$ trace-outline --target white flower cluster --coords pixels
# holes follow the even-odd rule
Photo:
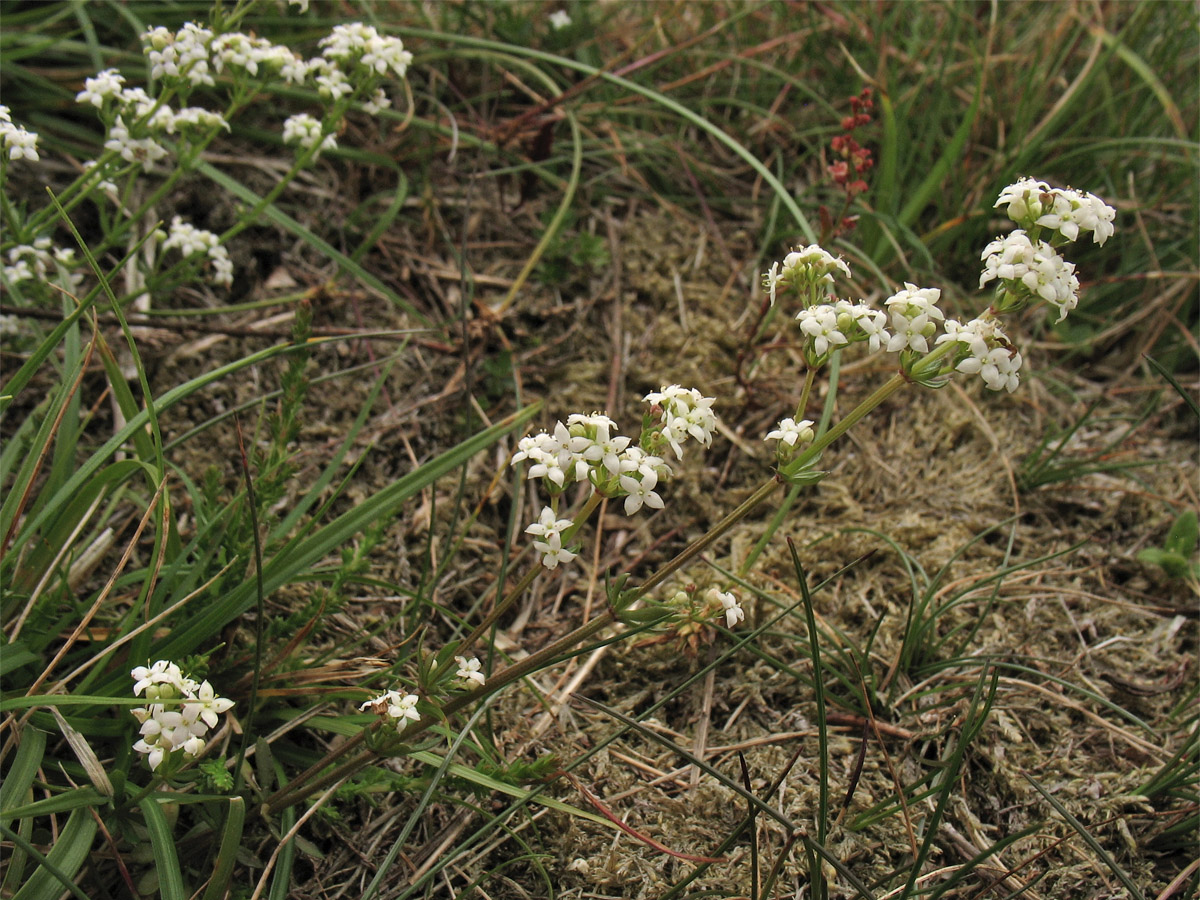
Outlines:
[[[17,245],[7,250],[8,264],[3,267],[3,278],[9,285],[15,285],[28,280],[45,280],[56,263],[67,269],[73,268],[77,263],[72,249],[54,247],[49,236],[38,237],[31,245]],[[76,282],[77,278],[72,278],[72,283]]]
[[[714,398],[704,398],[698,390],[683,388],[678,385],[668,385],[646,395],[643,399],[654,407],[661,409],[662,437],[671,448],[678,459],[682,458],[682,444],[690,436],[706,448],[711,446],[711,439],[717,425],[715,413],[711,410]]]
[[[965,374],[978,374],[989,389],[996,391],[1005,390],[1013,393],[1019,385],[1019,373],[1024,359],[1000,328],[995,318],[986,313],[964,325],[953,319],[945,321],[943,334],[937,338],[937,343],[954,342],[959,344],[953,361],[954,369]]]
[[[320,121],[305,112],[290,117],[285,121],[283,131],[283,141],[287,144],[296,144],[303,149],[307,149],[320,142],[320,146],[313,159],[319,158],[320,152],[337,147],[336,134],[331,133],[322,137],[322,126]]]
[[[100,71],[96,76],[85,79],[85,88],[76,95],[76,101],[83,104],[90,104],[98,109],[103,108],[105,103],[121,94],[125,80],[124,76],[116,69],[108,69]]]
[[[184,222],[180,216],[175,216],[172,221],[168,235],[163,243],[163,250],[178,249],[185,259],[198,254],[205,254],[212,263],[215,274],[212,279],[213,283],[231,286],[233,278],[233,268],[226,249],[220,245],[218,236],[211,232],[197,228],[189,223]]]
[[[382,35],[373,27],[359,22],[335,26],[330,35],[320,41],[324,59],[331,63],[335,63],[348,73],[359,67],[380,75],[390,72],[398,79],[404,78],[408,67],[412,60],[412,54],[404,49],[402,40]]]
[[[144,696],[149,703],[148,707],[131,709],[132,713],[141,724],[140,739],[132,746],[136,752],[146,755],[151,769],[156,770],[169,755],[179,750],[183,759],[195,758],[203,751],[208,731],[217,726],[220,716],[233,707],[233,701],[217,696],[208,680],[199,683],[183,674],[178,665],[166,660],[159,660],[149,667],[139,666],[130,672],[135,681],[133,692],[135,696]]]
[[[209,68],[209,48],[214,38],[214,31],[192,22],[186,22],[178,32],[173,32],[164,27],[156,27],[142,34],[143,51],[151,65],[151,77],[155,79],[169,78],[184,80],[192,86],[207,85],[212,87],[215,83]]]
[[[208,134],[220,129],[229,130],[230,126],[221,114],[199,107],[188,107],[176,110],[153,98],[142,87],[123,87],[124,79],[116,69],[108,69],[85,81],[85,89],[76,95],[77,102],[96,107],[109,126],[104,148],[117,153],[127,162],[137,164],[147,171],[152,170],[155,163],[169,155],[168,151],[159,141],[163,135],[186,134]]]
[[[1004,237],[996,239],[989,243],[981,255],[984,265],[979,284],[981,288],[989,281],[998,279],[1004,290],[1010,294],[1041,298],[1059,309],[1058,321],[1062,321],[1078,302],[1079,283],[1075,273],[1075,266],[1061,257],[1049,243],[1039,240],[1034,244],[1025,231],[1016,230]]]
[[[1079,287],[1074,265],[1059,255],[1055,247],[1077,240],[1082,233],[1091,231],[1095,245],[1103,245],[1114,232],[1115,210],[1094,194],[1055,187],[1030,178],[1022,178],[1001,191],[996,207],[1004,206],[1009,216],[1020,227],[1011,233],[988,244],[981,256],[984,266],[980,279],[980,287],[997,280],[997,309],[1009,309],[1043,299],[1058,309],[1060,322],[1077,306]],[[1049,241],[1041,238],[1044,229],[1049,231]]]
[[[841,257],[834,257],[815,243],[793,251],[786,255],[782,263],[775,262],[764,276],[764,285],[773,306],[779,287],[793,288],[815,305],[820,296],[820,288],[827,288],[834,283],[833,273],[840,270],[847,278],[851,277],[851,270]]]
[[[1025,177],[1003,189],[994,207],[1005,206],[1011,219],[1027,229],[1037,226],[1056,232],[1067,241],[1076,241],[1081,232],[1092,231],[1094,244],[1103,245],[1114,232],[1115,209],[1090,192],[1079,192],[1069,188],[1054,188],[1044,182]]]
[[[419,701],[418,695],[412,694],[403,694],[395,690],[389,690],[383,694],[365,702],[360,705],[360,711],[370,711],[381,717],[393,720],[394,726],[398,732],[402,732],[407,725],[409,721],[418,722],[421,717],[416,707]]]
[[[655,488],[673,472],[660,454],[669,446],[682,459],[682,444],[691,438],[708,447],[716,427],[716,416],[712,410],[713,398],[703,397],[698,391],[669,384],[643,398],[651,404],[657,420],[644,431],[638,444],[616,432],[617,424],[605,414],[571,414],[565,424],[558,421],[552,431],[522,437],[510,463],[530,462],[527,478],[540,478],[555,498],[573,483],[586,483],[606,498],[624,498],[624,512],[631,516],[643,508],[661,509],[665,504]],[[547,569],[575,558],[576,554],[563,546],[563,534],[573,523],[567,519],[558,519],[554,507],[544,507],[537,521],[525,530],[538,539],[533,543]]]
[[[31,161],[38,161],[39,157],[36,146],[39,134],[25,130],[25,126],[20,126],[12,124],[9,107],[0,105],[0,152],[5,152],[9,160],[27,159]]]

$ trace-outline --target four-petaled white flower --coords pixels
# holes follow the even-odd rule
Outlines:
[[[838,317],[834,306],[829,304],[811,305],[796,315],[801,331],[811,339],[814,354],[818,357],[824,356],[831,348],[849,344],[848,338],[839,330]]]
[[[418,722],[421,717],[416,707],[420,698],[414,694],[403,694],[396,690],[390,690],[360,705],[360,712],[369,710],[382,718],[392,718],[397,730],[402,732],[408,721]]]
[[[663,499],[653,490],[657,486],[658,476],[654,469],[647,472],[639,471],[641,478],[636,478],[629,474],[620,474],[619,481],[621,488],[627,492],[624,502],[624,510],[627,515],[632,515],[644,506],[656,509],[662,509],[664,505]]]
[[[553,29],[558,30],[569,26],[572,22],[571,18],[566,11],[560,9],[551,14],[549,18],[549,23]]]
[[[706,598],[714,607],[718,601],[726,618],[726,624],[728,628],[732,628],[745,619],[745,613],[735,596],[730,592],[723,592],[711,587],[707,592]]]
[[[990,390],[1005,390],[1011,393],[1019,386],[1019,373],[1023,363],[1023,357],[1013,346],[992,316],[986,314],[963,325],[955,320],[946,320],[945,333],[937,339],[937,343],[954,342],[960,345],[954,358],[958,360],[954,367],[957,371],[967,374],[978,374]]]
[[[458,665],[456,677],[466,682],[483,685],[486,679],[484,674],[481,670],[481,663],[479,659],[475,657],[468,658],[461,656],[456,656],[455,659]]]
[[[779,422],[776,428],[766,435],[766,440],[777,440],[792,449],[803,446],[813,441],[815,437],[814,424],[811,420],[803,419],[798,423],[791,417],[786,417]]]

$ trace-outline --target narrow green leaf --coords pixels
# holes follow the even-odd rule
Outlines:
[[[182,874],[176,852],[174,836],[160,804],[157,800],[147,798],[138,803],[143,813],[152,848],[159,885],[160,897],[164,900],[186,900],[191,895],[184,887]]]
[[[390,289],[376,277],[367,271],[355,260],[341,252],[273,204],[268,204],[262,212],[265,217],[307,243],[316,250],[336,262],[358,281],[376,291],[425,326],[431,325],[429,319],[418,311],[405,299]],[[252,205],[260,203],[263,199],[250,189],[220,170],[205,162],[199,162],[196,170],[233,195]]]
[[[1064,807],[1062,803],[1028,774],[1021,772],[1023,776],[1055,810],[1079,835],[1122,883],[1133,900],[1144,900],[1143,895],[1128,874],[1120,867],[1112,856],[1087,829],[1083,824]]]
[[[1164,366],[1152,357],[1145,356],[1146,361],[1170,384],[1185,402],[1195,417],[1200,420],[1200,404]]]
[[[20,819],[34,816],[47,815],[80,809],[86,807],[96,807],[105,805],[108,800],[91,786],[86,786],[72,789],[62,794],[9,809],[4,810],[5,817],[11,819]]]
[[[6,826],[0,826],[0,831],[20,846],[32,858],[40,865],[11,900],[57,900],[64,888],[82,900],[88,900],[88,896],[72,880],[88,857],[98,824],[89,811],[81,808],[73,812],[62,829],[49,853],[43,854]]]
[[[441,477],[455,470],[480,451],[528,421],[540,410],[540,402],[522,410],[457,445],[346,512],[307,538],[284,545],[266,564],[263,571],[264,594],[269,595],[342,546],[374,522],[393,516],[410,498]],[[247,581],[211,605],[185,628],[173,634],[155,651],[155,658],[175,659],[184,656],[235,617],[245,612],[254,602],[255,584]]]
[[[222,900],[225,896],[237,858],[237,851],[241,844],[245,818],[245,800],[240,797],[231,797],[228,801],[229,805],[222,833],[220,846],[216,856],[216,865],[211,879],[201,900]]]
[[[913,191],[897,216],[898,223],[903,227],[911,226],[937,190],[942,190],[952,167],[960,158],[968,138],[975,123],[983,94],[984,70],[981,66],[973,100],[954,133],[943,149],[939,157],[923,181]]]
[[[13,818],[9,811],[26,798],[35,776],[42,762],[46,744],[46,733],[38,729],[27,726],[20,731],[20,742],[5,776],[0,782],[0,823],[6,823]]]

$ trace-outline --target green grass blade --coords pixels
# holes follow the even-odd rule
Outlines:
[[[42,762],[46,744],[46,733],[33,727],[25,727],[20,734],[21,738],[20,743],[4,777],[0,784],[0,824],[7,824],[13,818],[8,811],[27,796],[36,774]]]
[[[1121,882],[1134,900],[1144,900],[1144,896],[1130,877],[1079,820],[1074,816],[1050,793],[1028,774],[1023,772],[1023,776],[1055,810],[1059,815],[1063,817]]]
[[[706,132],[745,161],[776,193],[810,243],[818,241],[816,233],[796,202],[790,190],[776,177],[774,173],[738,141],[712,122],[664,94],[612,73],[566,57],[526,47],[521,47],[463,34],[444,33],[422,29],[398,28],[400,35],[416,37],[435,42],[443,41],[522,55],[586,74],[619,86],[649,99]]]
[[[225,897],[237,859],[237,852],[241,844],[246,811],[244,798],[231,796],[222,832],[221,842],[215,858],[216,862],[214,871],[203,896],[202,900],[221,900]]]
[[[0,831],[40,865],[11,900],[57,900],[65,889],[82,900],[88,900],[88,896],[72,880],[90,854],[92,841],[98,827],[98,821],[88,809],[80,808],[73,812],[62,829],[49,853],[44,855],[22,837],[5,826],[0,826]]]
[[[186,900],[190,893],[185,890],[175,846],[175,840],[170,826],[159,802],[152,799],[144,799],[138,804],[143,813],[154,857],[160,895],[163,900]]]
[[[305,242],[314,249],[336,262],[358,281],[376,291],[425,326],[431,325],[430,320],[418,311],[405,299],[390,289],[355,260],[341,252],[273,204],[267,204],[262,213],[269,220]],[[196,170],[239,199],[251,205],[262,203],[262,198],[250,189],[225,173],[205,162],[201,162],[196,165]]]
[[[1164,366],[1148,355],[1144,357],[1149,365],[1169,383],[1181,397],[1196,418],[1200,420],[1200,404]]]
[[[442,454],[353,508],[305,539],[291,542],[279,550],[266,564],[263,573],[264,591],[267,596],[334,551],[344,546],[349,539],[382,518],[390,517],[414,495],[441,477],[455,470],[480,451],[530,420],[542,408],[538,403],[519,411]],[[155,650],[155,658],[178,659],[192,651],[235,617],[245,612],[253,604],[254,584],[243,584],[204,611],[185,628],[168,637],[165,643]]]
[[[975,123],[983,93],[985,71],[981,65],[974,96],[970,105],[952,136],[926,177],[912,192],[897,216],[897,220],[902,227],[911,226],[936,192],[942,189],[953,165],[957,163],[963,152],[967,140]],[[879,254],[873,254],[877,259]]]

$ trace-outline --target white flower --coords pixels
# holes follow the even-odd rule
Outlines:
[[[657,486],[658,474],[652,469],[648,472],[639,471],[640,479],[628,474],[622,474],[619,478],[619,483],[622,489],[627,492],[624,503],[624,510],[626,514],[631,516],[644,506],[656,509],[662,509],[664,505],[663,499],[653,490]]]
[[[540,537],[550,538],[552,536],[557,536],[571,526],[572,521],[568,519],[557,519],[553,509],[545,506],[540,513],[538,521],[530,525],[525,529],[525,533]]]
[[[217,696],[209,682],[205,679],[195,692],[194,699],[185,703],[183,709],[184,718],[200,718],[209,728],[215,728],[217,724],[219,715],[224,713],[233,707],[234,701]]]
[[[15,126],[7,119],[0,121],[0,147],[8,151],[8,158],[13,161],[24,158],[35,162],[40,159],[36,149],[38,134],[27,130],[22,126]]]
[[[131,135],[122,116],[118,115],[115,122],[109,129],[108,138],[104,145],[105,149],[117,152],[127,162],[139,164],[146,171],[152,170],[155,163],[168,155],[167,150],[149,138],[134,139]]]
[[[412,54],[405,50],[399,38],[380,35],[374,27],[359,22],[335,26],[330,35],[319,42],[326,60],[339,63],[351,69],[360,67],[377,75],[382,75],[389,71],[397,78],[403,78],[412,59]]]
[[[374,115],[378,114],[381,110],[390,107],[390,100],[382,87],[376,89],[370,100],[366,101],[362,104],[362,109],[369,114]]]
[[[353,92],[354,88],[347,76],[337,65],[330,65],[325,68],[324,72],[316,77],[315,81],[318,87],[318,93],[327,100],[335,102],[345,96]]]
[[[711,408],[716,399],[703,396],[698,390],[686,388],[675,384],[662,387],[659,391],[648,393],[643,399],[661,410],[662,435],[678,458],[682,458],[682,444],[689,436],[706,447],[711,445],[711,438],[717,427],[716,415]]]
[[[1052,207],[1036,219],[1035,224],[1055,230],[1071,241],[1077,240],[1080,231],[1092,231],[1094,243],[1101,245],[1114,233],[1115,210],[1093,194],[1089,193],[1081,194],[1073,189],[1055,191]]]
[[[771,307],[775,304],[776,296],[780,278],[779,273],[779,262],[775,261],[768,272],[764,274],[763,286],[768,292],[769,299]]]
[[[371,711],[382,717],[387,717],[395,720],[394,724],[398,731],[402,731],[407,724],[406,720],[419,721],[421,717],[416,707],[420,698],[414,694],[403,694],[395,690],[389,690],[383,694],[365,702],[359,706],[360,711]]]
[[[139,665],[130,672],[135,679],[134,692],[137,696],[144,694],[152,702],[148,707],[131,709],[131,713],[140,724],[140,739],[132,746],[135,751],[147,756],[151,769],[157,769],[170,754],[180,750],[184,758],[193,758],[203,751],[207,732],[218,724],[219,716],[233,707],[233,701],[217,696],[208,680],[199,684],[184,674],[176,663],[160,660],[148,667]]]
[[[181,110],[173,115],[169,124],[165,129],[169,133],[173,133],[178,126],[192,126],[198,128],[221,128],[230,132],[230,126],[228,122],[221,114],[198,107],[189,107]]]
[[[468,658],[461,656],[456,656],[455,659],[458,665],[458,669],[455,676],[467,682],[472,682],[482,685],[485,683],[485,676],[481,670],[481,663],[479,659],[475,657]]]
[[[163,27],[157,27],[141,35],[143,51],[151,65],[151,78],[171,77],[184,78],[193,86],[204,85],[212,86],[216,83],[209,72],[209,48],[214,38],[214,32],[188,21],[178,32],[174,33]]]
[[[999,279],[1008,293],[1029,300],[1040,298],[1058,307],[1060,314],[1057,321],[1061,321],[1078,303],[1079,282],[1074,273],[1074,265],[1066,261],[1046,241],[1038,241],[1036,246],[1024,231],[1017,230],[1003,238],[999,238],[988,244],[981,255],[984,265],[979,284],[981,288],[992,279]]]
[[[172,221],[169,235],[163,243],[163,250],[178,249],[185,258],[203,253],[208,257],[213,266],[215,273],[212,279],[215,284],[232,285],[233,267],[226,248],[219,244],[219,237],[214,233],[194,227],[189,223],[184,222],[180,216],[175,216]]]
[[[143,691],[149,700],[172,699],[191,694],[196,690],[196,683],[184,675],[178,665],[166,660],[158,660],[149,667],[142,666],[136,667],[130,672],[135,681],[133,692],[135,696],[141,696]]]
[[[848,344],[849,340],[839,329],[836,311],[833,305],[827,304],[808,306],[795,317],[799,321],[801,332],[811,339],[813,353],[818,357],[824,356],[831,348]]]
[[[928,352],[927,339],[933,336],[937,328],[936,324],[945,318],[936,304],[940,296],[940,289],[921,289],[910,283],[905,282],[903,290],[889,297],[885,302],[890,314],[893,334],[885,348],[890,352],[908,349],[923,353]]]
[[[98,108],[102,107],[105,99],[119,95],[125,79],[116,68],[101,71],[94,77],[85,79],[85,89],[77,94],[76,101],[80,103],[89,103]]]
[[[1101,245],[1114,233],[1115,210],[1094,194],[1074,190],[1070,188],[1054,188],[1044,182],[1023,178],[1002,190],[995,206],[1007,206],[1008,215],[1025,229],[1035,225],[1052,229],[1069,241],[1077,241],[1080,231],[1092,231],[1094,243]]]
[[[783,261],[781,279],[786,281],[789,285],[832,284],[834,271],[841,271],[847,278],[851,278],[851,270],[841,257],[834,257],[815,243],[794,251],[786,255]]]
[[[791,416],[783,419],[778,423],[777,428],[766,435],[766,440],[777,440],[792,449],[811,443],[815,439],[814,422],[803,418],[798,424]]]
[[[940,343],[952,341],[962,345],[955,357],[958,361],[954,369],[965,374],[978,374],[990,390],[1005,390],[1011,393],[1019,386],[1019,374],[1024,359],[1011,343],[994,318],[986,314],[963,325],[954,320],[948,320],[945,324],[945,333],[936,340]]]
[[[542,478],[554,484],[559,488],[564,488],[567,473],[559,463],[556,457],[539,450],[538,460],[530,468],[527,474],[527,479]]]
[[[609,437],[606,427],[593,443],[583,451],[582,457],[588,461],[600,463],[610,474],[617,475],[620,470],[620,455],[630,443],[630,438],[620,435]]]
[[[735,597],[731,592],[722,592],[715,588],[710,588],[706,593],[706,599],[714,606],[719,602],[726,617],[727,628],[732,628],[737,624],[745,619],[745,613]]]
[[[572,21],[568,13],[564,10],[558,10],[550,15],[549,22],[553,29],[558,30],[569,26]]]
[[[876,352],[890,340],[891,336],[886,327],[888,320],[887,314],[881,311],[873,309],[864,303],[854,305],[852,312],[855,323],[862,335],[867,341],[870,352]]]
[[[606,439],[609,430],[617,430],[618,426],[612,419],[603,414],[598,413],[586,414],[576,413],[568,416],[567,425],[573,434],[578,433],[582,434],[594,428],[594,433],[603,433]]]
[[[301,113],[290,117],[285,121],[283,129],[283,141],[288,144],[295,143],[305,149],[309,149],[320,140],[320,148],[313,158],[315,160],[323,150],[337,148],[336,137],[332,132],[322,138],[322,124],[309,114]]]
[[[566,563],[575,559],[577,554],[566,549],[562,545],[560,535],[555,534],[546,540],[533,542],[534,549],[540,553],[542,565],[549,569],[554,569],[561,563]]]
[[[1023,176],[1017,182],[1002,189],[994,207],[1006,206],[1009,217],[1018,223],[1029,222],[1041,215],[1046,205],[1051,199],[1051,189],[1047,183]]]
[[[572,525],[572,521],[568,519],[557,519],[553,510],[549,507],[544,507],[537,522],[530,525],[525,529],[526,533],[543,539],[533,541],[534,549],[541,554],[541,562],[548,569],[556,568],[560,562],[569,562],[575,558],[576,554],[562,547],[562,533]]]

